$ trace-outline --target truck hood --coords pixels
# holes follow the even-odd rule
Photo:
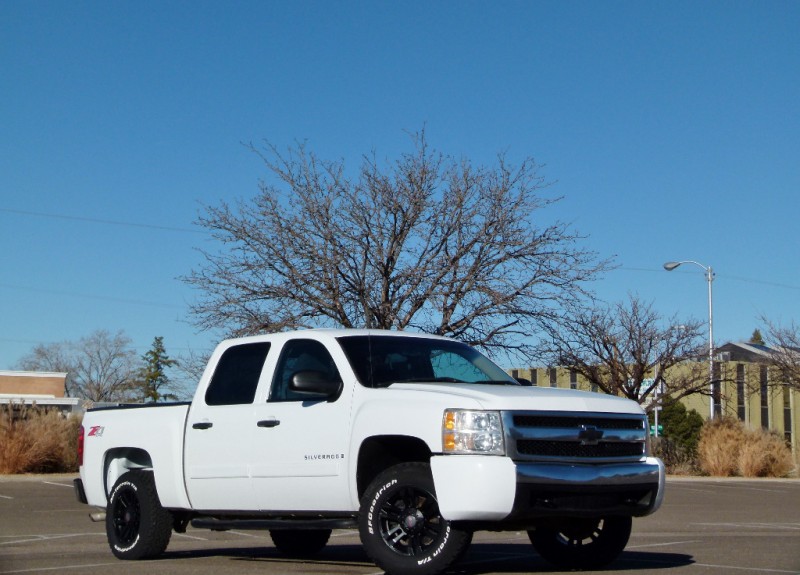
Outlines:
[[[390,385],[389,389],[400,391],[404,390],[456,397],[475,400],[482,409],[497,410],[573,411],[578,412],[599,412],[641,415],[643,411],[637,403],[627,399],[604,394],[566,389],[505,385],[438,383],[397,383]]]

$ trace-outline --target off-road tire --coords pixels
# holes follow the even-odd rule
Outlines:
[[[359,517],[359,530],[362,543],[369,557],[389,575],[435,575],[445,570],[465,553],[472,539],[472,533],[455,527],[441,516],[429,464],[424,463],[403,463],[392,467],[378,475],[366,490],[362,498]]]
[[[272,529],[269,532],[275,547],[282,553],[290,557],[301,558],[310,557],[320,552],[326,545],[331,534],[331,529],[293,530]]]
[[[163,553],[167,547],[172,533],[173,519],[171,514],[161,506],[156,490],[152,472],[146,471],[131,471],[121,476],[112,489],[106,511],[106,530],[109,545],[114,555],[120,559],[133,560],[153,558]]]
[[[598,569],[604,567],[616,559],[626,546],[631,532],[632,522],[631,517],[610,517],[599,519],[574,518],[553,520],[553,524],[541,527],[528,532],[529,538],[537,552],[546,560],[559,568],[572,569]]]

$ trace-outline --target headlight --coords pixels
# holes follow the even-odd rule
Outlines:
[[[442,431],[443,443],[443,452],[448,453],[505,455],[504,437],[501,417],[499,412],[493,411],[483,411],[448,409],[444,414]]]

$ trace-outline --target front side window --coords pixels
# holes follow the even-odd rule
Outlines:
[[[337,338],[360,382],[367,387],[384,387],[394,383],[415,382],[491,383],[518,385],[507,373],[471,347],[453,340],[382,335],[362,335]]]
[[[270,402],[308,400],[308,395],[295,392],[290,389],[290,382],[297,373],[304,372],[315,372],[316,376],[329,381],[342,381],[334,361],[325,346],[316,340],[299,339],[287,342],[283,348],[273,380],[269,398]]]

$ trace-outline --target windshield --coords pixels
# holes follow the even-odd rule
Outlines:
[[[340,337],[338,340],[362,385],[369,387],[384,387],[394,383],[415,382],[488,383],[518,385],[506,372],[472,348],[458,341],[396,336],[357,335]]]

